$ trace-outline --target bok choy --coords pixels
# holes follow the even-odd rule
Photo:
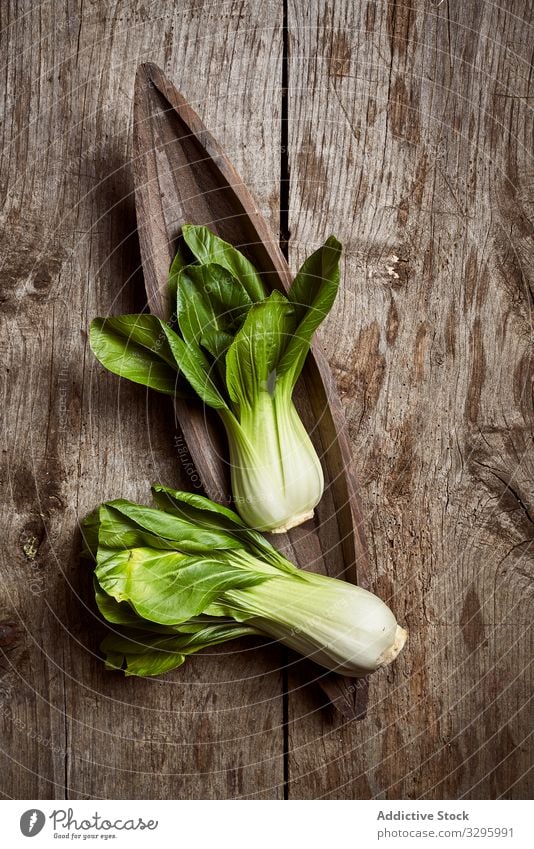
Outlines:
[[[342,581],[298,569],[277,551],[256,531],[248,528],[234,512],[199,495],[175,491],[156,484],[152,489],[157,508],[148,508],[122,499],[103,504],[84,521],[85,552],[97,563],[94,572],[96,603],[112,629],[102,644],[108,669],[122,669],[128,675],[157,675],[181,665],[189,654],[243,635],[263,635],[280,641],[326,668],[353,677],[361,677],[392,661],[402,648],[407,635],[384,602],[366,590]]]
[[[191,389],[220,416],[228,437],[233,497],[238,513],[252,527],[277,534],[310,519],[323,493],[324,481],[320,461],[293,403],[293,391],[308,352],[313,334],[332,307],[339,285],[340,244],[333,236],[305,261],[286,296],[277,290],[267,295],[261,276],[242,253],[210,232],[206,227],[187,225],[183,227],[184,248],[177,254],[169,274],[169,291],[175,307],[175,321],[168,324],[149,314],[94,319],[91,326],[90,345],[98,360],[110,371],[164,393],[186,395]]]

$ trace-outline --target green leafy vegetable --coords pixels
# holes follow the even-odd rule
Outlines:
[[[133,381],[169,395],[177,395],[177,367],[172,353],[168,356],[169,348],[159,320],[150,315],[143,314],[108,318],[97,318],[93,320],[90,330],[90,345],[96,357],[109,371]]]
[[[199,650],[245,635],[260,635],[277,639],[326,667],[357,678],[391,661],[401,649],[406,635],[387,606],[375,596],[359,587],[297,569],[232,511],[202,497],[157,486],[153,490],[156,501],[164,510],[149,508],[121,500],[104,504],[84,522],[84,533],[95,564],[95,594],[99,611],[111,629],[102,645],[108,669],[123,669],[127,675],[159,675],[181,665],[187,656]]]
[[[207,405],[215,409],[225,409],[227,405],[214,382],[214,376],[209,361],[200,347],[192,342],[188,344],[170,328],[164,325],[164,330],[177,365],[198,395]]]
[[[177,297],[178,313],[180,317],[180,329],[185,342],[199,346],[206,334],[216,332],[232,335],[239,327],[251,306],[252,301],[243,286],[222,266],[212,263],[199,266],[189,266],[180,273]]]
[[[240,412],[245,408],[253,408],[263,393],[274,394],[277,378],[277,364],[290,339],[293,328],[292,316],[293,308],[284,296],[275,290],[267,299],[251,307],[241,328],[233,340],[226,357],[226,387],[231,400]]]
[[[201,265],[214,263],[224,267],[236,278],[248,294],[252,302],[261,300],[265,297],[266,292],[260,276],[250,261],[239,251],[231,245],[215,235],[206,226],[184,225],[182,229],[182,234],[187,245]]]
[[[280,533],[311,518],[325,488],[320,461],[293,403],[292,392],[305,361],[313,334],[332,306],[339,286],[340,243],[333,237],[304,262],[287,296],[276,290],[267,296],[259,274],[244,255],[204,227],[189,225],[183,226],[183,240],[196,262],[188,265],[182,253],[173,261],[170,274],[170,292],[176,296],[177,329],[147,315],[94,320],[91,331],[91,345],[98,359],[112,372],[171,394],[176,384],[176,371],[205,404],[218,411],[228,435],[233,496],[237,510],[250,527]]]
[[[171,635],[158,635],[151,631],[141,632],[134,630],[127,630],[107,636],[102,643],[102,649],[106,657],[106,668],[110,670],[123,670],[126,676],[153,676],[163,674],[182,665],[187,656],[204,649],[245,636],[254,635],[258,633],[254,628],[232,622],[224,622],[219,623],[199,624],[193,633],[179,633]]]
[[[176,303],[178,288],[178,281],[180,272],[188,263],[184,256],[183,252],[179,247],[170,266],[168,284],[168,292],[173,308]]]
[[[97,565],[95,575],[102,590],[118,602],[128,601],[140,617],[165,625],[177,625],[205,611],[214,602],[225,588],[241,588],[257,582],[257,577],[240,568],[226,553],[212,553],[207,549],[201,553],[189,556],[180,552],[155,550],[148,548],[135,548],[113,553]]]
[[[279,372],[288,386],[289,391],[293,390],[304,363],[313,334],[332,308],[339,286],[339,263],[341,252],[341,245],[332,235],[324,245],[307,259],[299,271],[288,293],[288,298],[294,307],[297,326],[293,336],[288,345],[279,366]]]

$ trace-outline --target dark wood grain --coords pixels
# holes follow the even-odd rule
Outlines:
[[[152,312],[168,321],[174,309],[167,299],[168,270],[177,248],[183,223],[203,224],[243,251],[261,273],[268,287],[287,290],[291,282],[290,270],[265,219],[232,163],[198,116],[159,67],[146,63],[137,72],[134,106],[134,167],[137,217],[148,302]],[[326,359],[318,344],[312,344],[296,400],[302,418],[315,443],[325,471],[325,494],[314,520],[273,540],[298,565],[367,585],[367,551],[345,420]],[[176,416],[207,495],[217,500],[231,500],[226,446],[217,414],[202,405],[176,398]],[[365,714],[366,686],[317,670],[314,676],[347,720]]]

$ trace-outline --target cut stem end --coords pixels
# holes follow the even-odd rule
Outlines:
[[[385,666],[392,662],[398,655],[406,643],[408,636],[408,631],[397,625],[397,627],[393,644],[383,652],[379,659],[378,668]]]
[[[267,532],[274,534],[279,534],[284,533],[293,528],[298,526],[308,520],[313,518],[314,514],[314,510],[313,509],[304,513],[298,514],[290,519],[285,524],[273,529]]]

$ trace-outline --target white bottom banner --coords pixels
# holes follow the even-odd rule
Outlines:
[[[431,801],[297,801],[293,802],[263,801],[143,801],[124,800],[38,801],[10,801],[1,801],[2,845],[8,848],[32,845],[35,849],[69,843],[116,846],[121,849],[132,846],[167,848],[189,845],[203,848],[232,849],[245,845],[250,849],[272,849],[276,847],[305,847],[309,849],[324,849],[341,840],[345,848],[393,847],[415,849],[419,847],[495,847],[521,849],[534,846],[530,813],[533,805],[526,801]]]

